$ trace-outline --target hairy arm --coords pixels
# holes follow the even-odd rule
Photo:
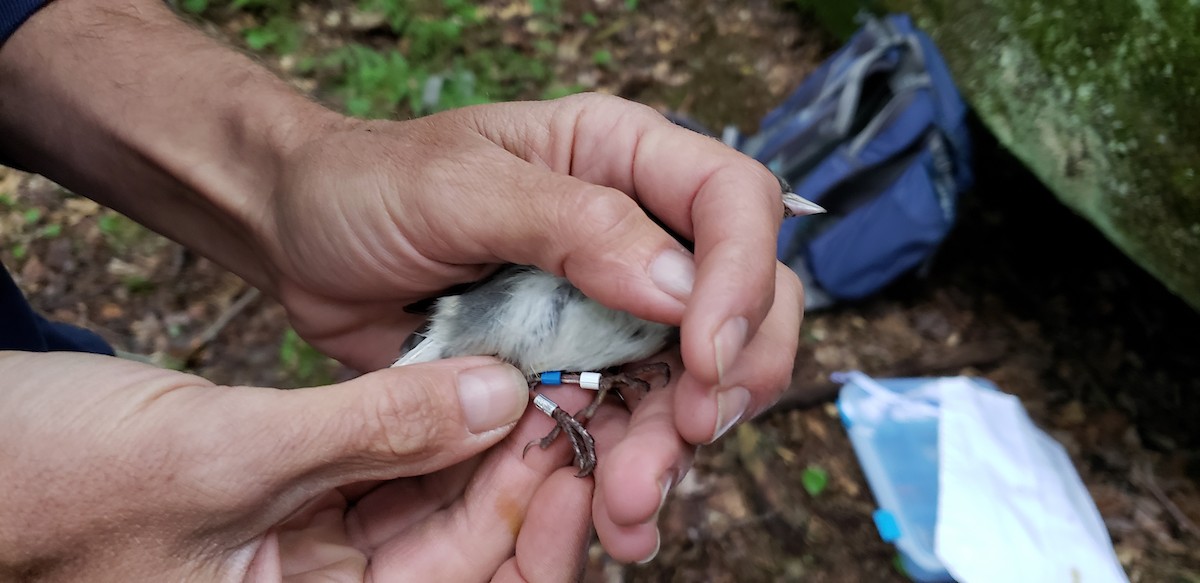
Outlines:
[[[261,66],[178,20],[162,2],[151,0],[104,1],[58,0],[41,9],[0,48],[0,145],[4,157],[120,211],[230,268],[256,285],[271,290],[271,264],[257,252],[271,217],[266,208],[278,174],[281,157],[294,148],[296,139],[309,139],[311,128],[338,123],[343,118],[305,98]]]

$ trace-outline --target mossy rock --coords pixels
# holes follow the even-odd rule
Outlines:
[[[886,10],[907,12],[935,39],[972,107],[1006,147],[1019,157],[1062,201],[1096,225],[1110,240],[1194,307],[1200,309],[1200,89],[1200,3],[1191,0],[1145,0],[1106,2],[1035,0],[881,0]],[[836,0],[804,0],[809,4]]]

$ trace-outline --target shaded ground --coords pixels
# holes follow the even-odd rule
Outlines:
[[[874,300],[806,318],[793,392],[781,407],[703,451],[663,514],[663,550],[651,566],[628,567],[612,564],[595,548],[588,581],[901,581],[891,547],[880,542],[870,518],[874,504],[831,404],[836,389],[827,380],[832,371],[858,368],[875,375],[982,374],[1021,398],[1035,419],[1066,445],[1109,526],[1119,556],[1134,581],[1200,581],[1199,521],[1197,404],[1190,397],[1200,391],[1200,319],[1053,198],[985,137],[980,142],[978,189],[964,200],[961,221],[927,279],[903,281]],[[0,256],[38,307],[57,318],[95,328],[117,346],[225,383],[302,387],[344,374],[287,333],[282,310],[221,269],[46,181],[0,169]],[[564,2],[553,32],[535,28],[528,4],[488,3],[500,35],[517,48],[554,38],[553,77],[565,84],[617,93],[658,106],[686,110],[713,127],[733,123],[752,131],[755,121],[813,68],[830,45],[803,17],[767,0],[705,2],[665,0],[622,11],[618,2]],[[395,41],[370,26],[348,27],[352,10],[337,3],[299,8],[312,35],[305,46],[319,52],[355,39],[378,44]],[[321,72],[299,67],[294,56],[268,57],[304,88],[336,100]],[[238,37],[255,20],[241,13],[212,16],[214,32]],[[801,486],[804,472],[828,473],[828,484],[814,496]],[[600,23],[583,25],[589,11]],[[542,92],[531,86],[525,98]]]

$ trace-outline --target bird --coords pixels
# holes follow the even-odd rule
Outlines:
[[[611,390],[628,387],[643,391],[651,390],[650,380],[669,381],[671,369],[664,363],[650,363],[628,370],[621,366],[647,359],[678,341],[678,327],[644,320],[591,299],[565,278],[529,265],[506,265],[486,279],[433,301],[425,324],[409,337],[393,367],[462,356],[492,356],[516,366],[526,375],[531,392],[541,385],[574,384],[597,391],[595,399],[584,409],[571,415],[543,394],[534,394],[534,406],[555,420],[557,425],[548,435],[525,446],[526,453],[534,443],[546,448],[563,432],[574,449],[578,477],[590,475],[597,464],[594,441],[584,426]],[[823,208],[794,194],[783,178],[779,179],[786,217],[825,213]]]

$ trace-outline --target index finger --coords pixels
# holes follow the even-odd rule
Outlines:
[[[681,340],[685,365],[697,379],[717,385],[765,317],[774,300],[776,238],[783,213],[782,191],[778,179],[758,162],[717,141],[671,123],[652,109],[621,100],[594,97],[582,99],[572,128],[574,132],[569,168],[572,174],[584,180],[623,190],[677,233],[695,242],[696,280],[683,318]]]

